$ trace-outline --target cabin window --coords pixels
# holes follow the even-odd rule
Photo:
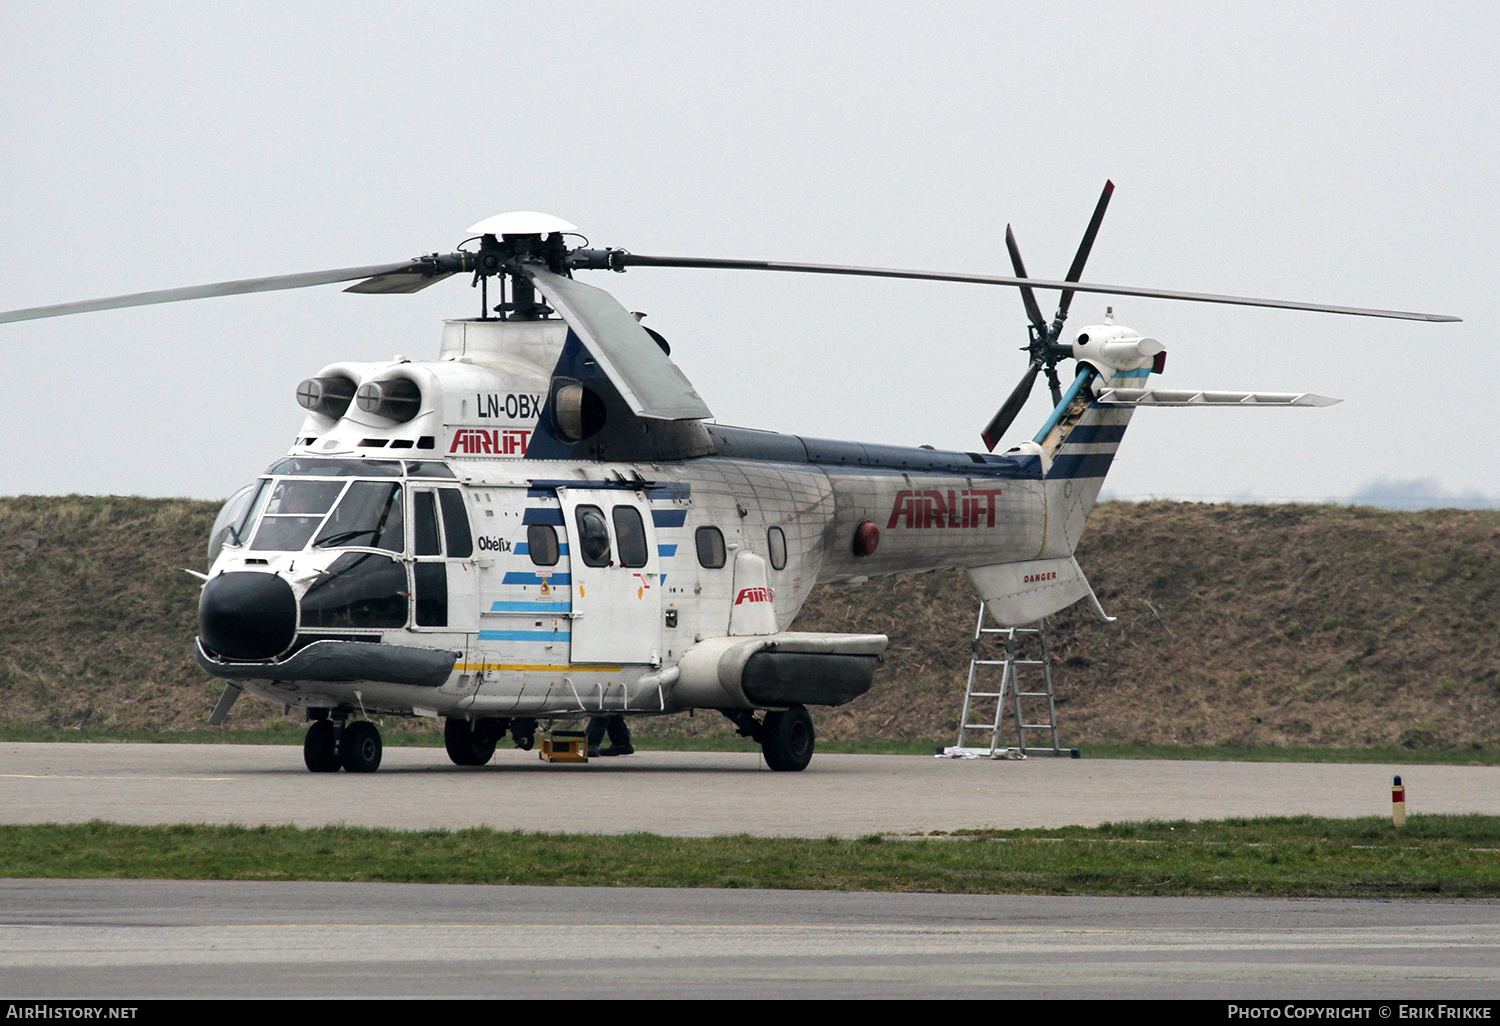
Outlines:
[[[402,511],[402,485],[390,482],[354,482],[325,523],[314,544],[318,548],[347,547],[353,546],[379,548],[400,553],[404,548],[404,523]]]
[[[466,559],[471,557],[473,552],[473,542],[466,510],[459,489],[442,489],[439,493],[445,533],[447,553],[450,558]]]
[[[555,566],[558,562],[560,553],[558,540],[555,528],[548,524],[531,524],[528,528],[527,537],[528,553],[534,565],[541,566]]]
[[[594,506],[578,506],[576,513],[579,545],[585,565],[592,567],[602,567],[610,565],[610,542],[607,523],[601,510]]]
[[[428,491],[417,491],[414,496],[414,525],[413,538],[415,555],[442,555],[442,550],[437,519],[435,493]]]
[[[612,514],[621,566],[631,568],[645,567],[648,561],[648,550],[646,534],[641,514],[635,507],[622,505],[613,507]]]
[[[768,529],[768,545],[770,562],[774,570],[781,570],[785,568],[787,559],[786,538],[781,528],[773,526]]]
[[[722,532],[715,526],[698,527],[695,533],[695,540],[698,559],[702,567],[711,569],[722,568],[726,562],[726,548]]]

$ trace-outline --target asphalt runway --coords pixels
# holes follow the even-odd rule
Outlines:
[[[824,892],[292,883],[13,880],[0,882],[0,992],[12,1000],[289,997],[644,998],[1070,998],[1347,999],[1386,1003],[1426,998],[1491,1002],[1500,991],[1500,906],[1454,902],[921,895]]]
[[[913,833],[983,827],[1042,827],[1127,820],[1306,814],[1340,817],[1389,814],[1391,775],[1403,775],[1410,812],[1500,813],[1500,767],[1154,761],[1033,758],[1025,762],[818,754],[802,773],[772,773],[756,753],[645,753],[575,765],[545,764],[533,753],[503,748],[487,768],[455,768],[441,749],[388,748],[377,774],[308,774],[298,748],[286,746],[0,743],[0,823],[77,822],[96,818],[135,824],[183,822],[319,825],[335,823],[413,829],[477,826],[534,831],[618,833],[640,831],[680,836],[735,834],[815,837]]]
[[[0,992],[17,998],[290,997],[942,997],[1484,999],[1500,994],[1500,903],[1470,902],[987,896],[774,891],[490,887],[370,884],[0,880]],[[487,826],[531,831],[650,832],[674,835],[852,836],[1115,821],[1308,813],[1333,816],[1388,815],[1391,774],[1403,774],[1412,812],[1500,812],[1500,768],[1080,760],[964,761],[917,757],[818,755],[803,774],[771,773],[755,753],[645,753],[573,766],[544,764],[535,754],[503,749],[488,768],[459,769],[438,749],[388,749],[376,775],[308,774],[298,748],[269,746],[0,743],[0,821],[12,823],[87,821],[349,824],[411,828]]]

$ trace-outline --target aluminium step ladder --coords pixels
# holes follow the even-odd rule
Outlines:
[[[1060,747],[1051,668],[1051,651],[1043,619],[1028,627],[987,627],[988,609],[981,600],[971,650],[971,660],[956,746],[942,750],[941,755],[956,758],[1024,759],[1032,754],[1079,758],[1079,750]],[[1009,698],[1016,743],[1011,747],[1000,743]],[[1027,732],[1046,731],[1051,745],[1027,744]],[[976,722],[988,700],[994,700],[992,720]],[[1003,640],[1003,658],[988,658],[986,649]],[[1045,700],[1045,722],[1029,722],[1026,717],[1028,709],[1036,716],[1042,712],[1041,700]],[[984,735],[989,746],[966,744],[973,734]],[[1000,679],[997,691],[992,689],[993,668],[1000,667]],[[1024,647],[1039,658],[1022,658]]]

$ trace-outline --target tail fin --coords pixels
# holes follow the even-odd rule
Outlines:
[[[1034,560],[969,569],[969,575],[998,624],[1012,626],[1033,622],[1087,597],[1100,618],[1109,620],[1073,555],[1087,517],[1095,503],[1134,408],[1096,405],[1095,383],[1102,375],[1093,365],[1081,364],[1076,378],[1033,441],[1017,448],[1039,455],[1043,466],[1046,508],[1043,546]],[[1139,382],[1151,369],[1149,362],[1145,367],[1121,371],[1106,365],[1107,381],[1116,387]]]
[[[1048,517],[1046,552],[1070,555],[1076,549],[1087,517],[1094,506],[1134,410],[1133,406],[1102,406],[1095,404],[1095,387],[1138,387],[1152,370],[1150,366],[1122,370],[1105,366],[1104,376],[1092,365],[1081,365],[1077,377],[1035,439],[1050,463],[1046,472]]]

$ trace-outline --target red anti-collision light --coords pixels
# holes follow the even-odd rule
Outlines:
[[[870,556],[877,550],[880,539],[880,531],[876,524],[866,519],[858,525],[854,533],[853,544],[853,551],[856,556]]]
[[[1152,373],[1159,374],[1163,372],[1166,364],[1167,353],[1164,349],[1153,356]]]

